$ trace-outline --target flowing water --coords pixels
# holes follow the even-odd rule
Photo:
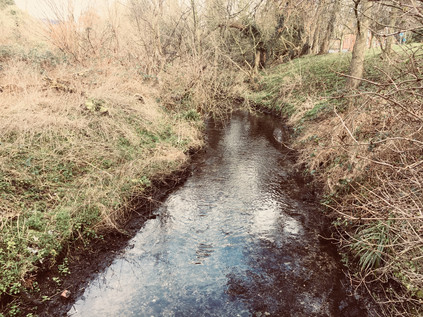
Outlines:
[[[68,313],[73,316],[361,316],[367,316],[355,299],[346,295],[341,267],[332,246],[319,236],[324,226],[323,216],[302,182],[295,174],[288,153],[281,144],[286,136],[281,121],[272,117],[238,113],[222,128],[209,123],[207,151],[193,164],[193,172],[184,185],[172,194],[156,212],[157,217],[147,222],[120,256],[90,284]]]

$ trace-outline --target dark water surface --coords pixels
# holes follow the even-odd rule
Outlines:
[[[126,250],[90,284],[68,314],[74,316],[361,316],[367,316],[354,300],[346,295],[342,285],[343,275],[332,247],[318,236],[324,224],[321,215],[293,171],[293,163],[279,142],[285,138],[281,121],[270,117],[239,113],[223,128],[208,127],[208,150],[194,165],[193,174],[184,185],[172,194],[156,212],[157,218],[149,221],[130,242]]]

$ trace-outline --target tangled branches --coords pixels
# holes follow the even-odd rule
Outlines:
[[[360,92],[356,100],[365,101],[359,106],[351,107],[340,119],[339,129],[344,129],[340,133],[341,145],[345,154],[350,158],[350,168],[357,171],[356,177],[350,178],[348,182],[348,194],[342,196],[342,200],[338,200],[333,208],[341,215],[338,225],[343,233],[341,238],[342,246],[348,246],[358,260],[362,274],[354,278],[362,285],[378,281],[381,287],[379,294],[372,294],[380,304],[392,303],[392,305],[380,305],[387,315],[403,316],[411,311],[420,312],[423,301],[423,113],[422,100],[423,94],[422,77],[423,51],[420,47],[399,53],[392,69],[388,70],[379,69],[385,80],[378,83],[367,83],[366,92]]]

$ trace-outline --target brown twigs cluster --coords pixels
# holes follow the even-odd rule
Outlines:
[[[376,85],[369,83],[365,92],[359,93],[355,104],[339,118],[343,132],[339,131],[340,145],[348,159],[350,171],[345,190],[349,193],[336,202],[334,208],[344,220],[342,224],[341,245],[350,247],[364,274],[354,277],[362,286],[378,281],[381,287],[378,294],[373,291],[372,295],[381,304],[389,303],[392,305],[381,305],[386,315],[405,316],[412,311],[418,312],[423,302],[423,115],[422,98],[423,88],[421,84],[422,76],[422,49],[418,48],[407,50],[398,54],[394,60],[393,70],[378,69],[385,79]]]

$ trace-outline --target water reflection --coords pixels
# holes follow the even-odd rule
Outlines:
[[[276,119],[239,114],[223,129],[210,128],[208,134],[209,147],[206,155],[197,162],[192,177],[157,210],[157,218],[148,221],[144,227],[130,242],[131,246],[91,283],[69,313],[75,316],[315,316],[343,316],[338,303],[346,300],[340,281],[341,274],[335,261],[321,244],[315,232],[320,228],[314,206],[300,201],[292,193],[301,192],[296,179],[291,176],[292,163],[280,145],[284,131]]]

